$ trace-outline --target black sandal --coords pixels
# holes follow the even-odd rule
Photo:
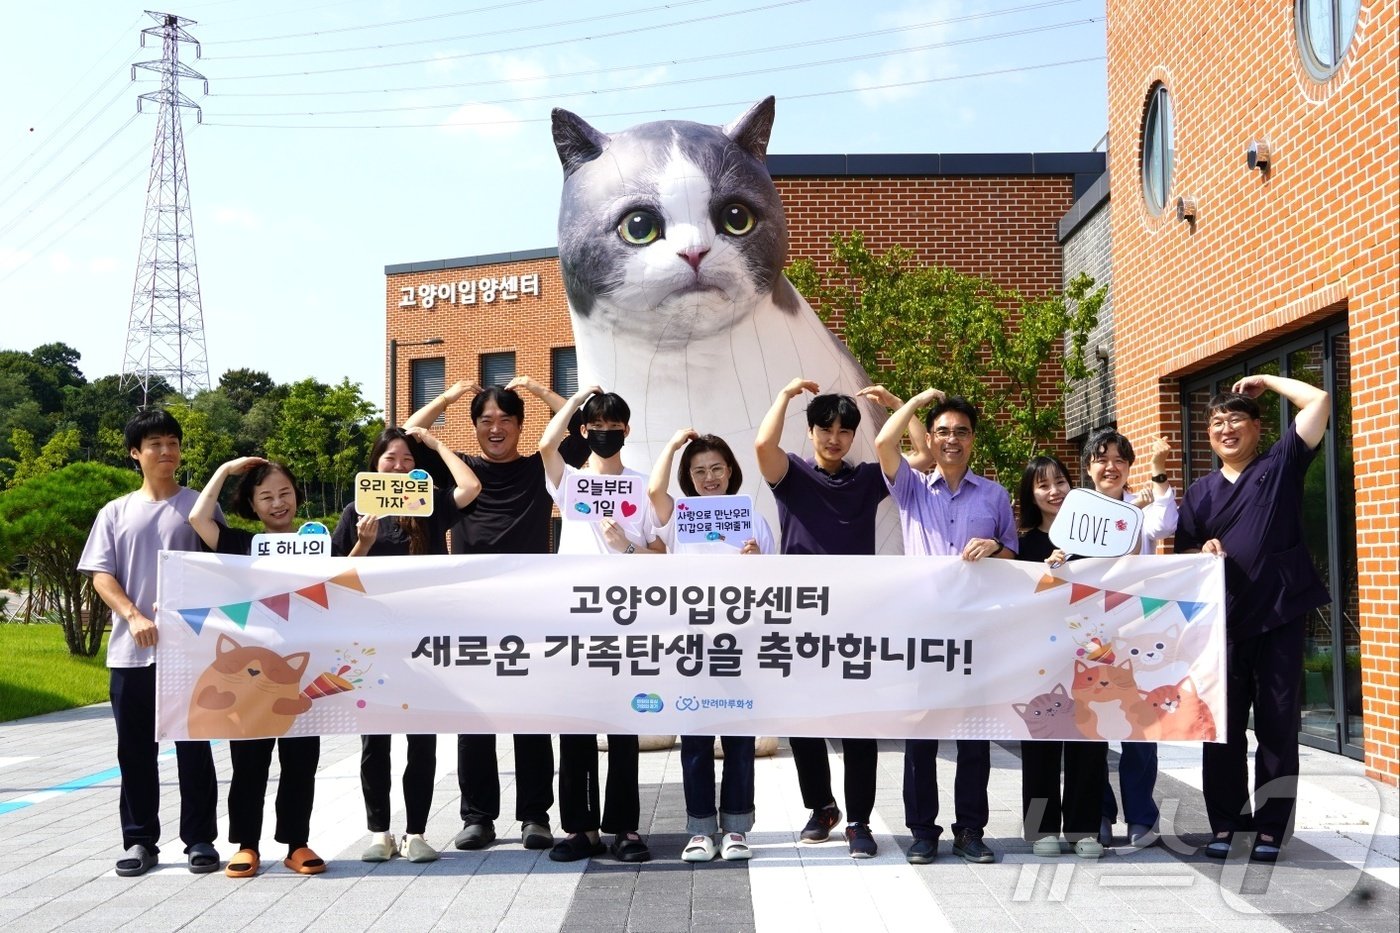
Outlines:
[[[1204,853],[1207,857],[1217,859],[1225,859],[1229,857],[1233,839],[1233,831],[1223,831],[1215,834],[1214,839],[1205,846]]]
[[[617,834],[610,848],[611,853],[619,862],[638,863],[649,861],[652,855],[646,843],[638,833]]]
[[[1279,857],[1281,850],[1280,840],[1271,836],[1267,837],[1261,834],[1256,837],[1250,853],[1250,859],[1257,862],[1274,863]]]
[[[559,862],[573,862],[601,854],[607,850],[601,840],[595,842],[590,840],[586,833],[572,833],[567,835],[550,849],[548,855],[551,860]]]

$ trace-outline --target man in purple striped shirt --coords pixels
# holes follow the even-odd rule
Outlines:
[[[1001,485],[968,471],[974,446],[978,410],[962,397],[947,397],[938,389],[928,389],[910,399],[888,419],[875,441],[881,468],[899,511],[906,555],[957,556],[968,562],[989,557],[1014,559],[1018,538],[1008,493]],[[954,794],[955,808],[953,852],[969,862],[994,862],[994,855],[982,839],[989,817],[990,743],[984,740],[959,740]],[[942,828],[936,822],[939,809],[936,771],[938,740],[908,739],[905,748],[904,791],[906,823],[915,838],[906,856],[913,865],[933,862]],[[913,470],[900,452],[901,439],[916,410],[935,402],[925,422],[936,469],[925,475]]]

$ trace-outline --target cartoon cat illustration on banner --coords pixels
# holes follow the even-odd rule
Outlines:
[[[1051,691],[1037,695],[1027,703],[1013,703],[1012,707],[1026,725],[1030,738],[1037,740],[1070,740],[1082,738],[1076,723],[1075,703],[1062,684],[1056,684]]]
[[[310,658],[309,652],[299,652],[284,656],[262,646],[243,646],[226,634],[220,634],[216,646],[215,658],[196,681],[188,714],[190,738],[230,738],[279,737],[287,734],[296,716],[311,709],[312,700],[300,694],[300,681]]]
[[[564,174],[558,230],[560,260],[576,343],[579,385],[595,384],[621,395],[631,406],[630,432],[622,457],[628,466],[647,471],[677,428],[685,425],[726,438],[744,468],[745,488],[773,522],[773,503],[756,467],[752,439],[778,391],[796,376],[816,381],[822,392],[853,395],[870,382],[864,370],[781,273],[789,249],[784,208],[764,162],[775,112],[770,96],[723,128],[684,121],[654,121],[608,135],[566,110],[553,111],[553,136]],[[864,416],[849,456],[853,462],[875,459],[874,438],[887,412],[862,400]],[[784,429],[781,446],[794,453],[810,452],[803,405],[793,405]],[[877,539],[885,552],[901,550],[897,521],[886,502]]]

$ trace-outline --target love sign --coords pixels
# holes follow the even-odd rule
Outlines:
[[[1048,534],[1053,544],[1070,555],[1090,557],[1117,557],[1137,553],[1141,544],[1142,511],[1130,503],[1114,499],[1092,490],[1080,488],[1068,492]]]

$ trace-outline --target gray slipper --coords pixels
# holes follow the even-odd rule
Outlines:
[[[192,844],[187,850],[188,868],[191,873],[200,874],[214,872],[220,867],[220,859],[217,851],[211,843],[205,842]]]
[[[127,849],[122,858],[118,859],[115,866],[115,872],[118,876],[131,877],[142,875],[151,869],[158,861],[158,856],[144,845],[140,844],[134,844]]]

